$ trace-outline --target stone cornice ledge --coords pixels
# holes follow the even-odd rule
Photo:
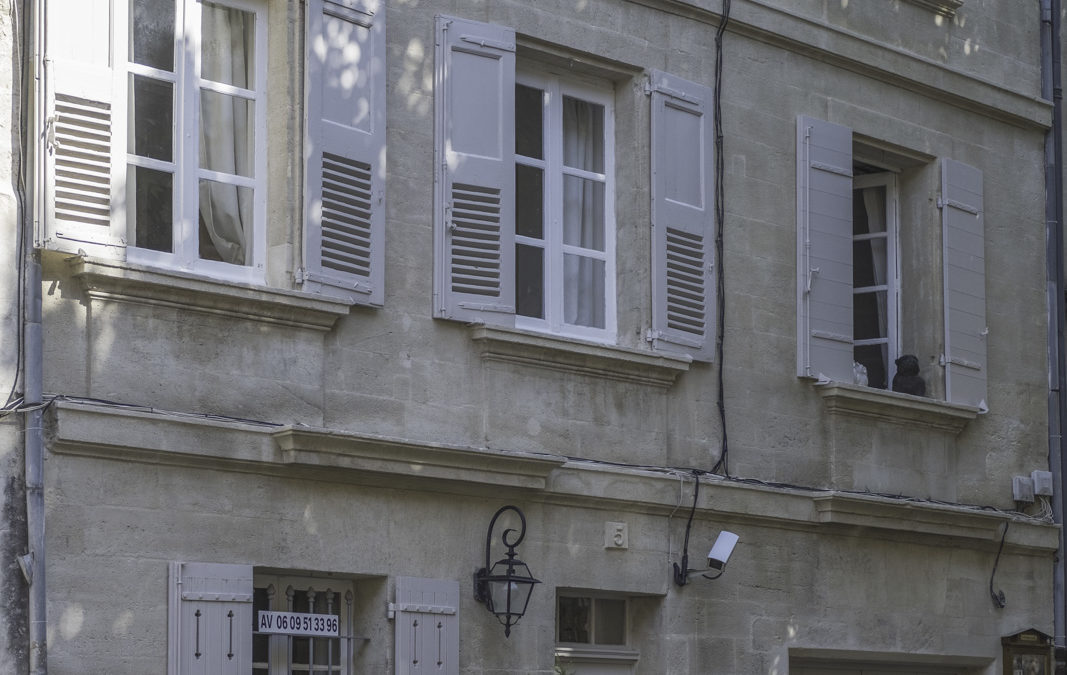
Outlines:
[[[511,329],[506,329],[477,324],[471,326],[471,338],[479,348],[483,360],[514,363],[549,369],[665,388],[672,386],[678,376],[688,370],[691,360],[687,357],[654,353]]]
[[[822,398],[829,413],[855,416],[907,425],[918,425],[957,434],[980,413],[978,408],[873,388],[841,383],[832,382],[827,384],[817,384],[813,386]]]
[[[905,0],[908,2],[931,10],[944,16],[954,16],[957,10],[964,4],[964,0]]]
[[[217,280],[172,270],[163,270],[130,263],[78,256],[66,259],[73,277],[79,281],[90,298],[179,308],[272,324],[322,331],[330,330],[339,317],[349,314],[349,303],[315,294]]]
[[[432,479],[540,490],[545,488],[548,475],[565,462],[560,457],[431,443],[421,443],[392,438],[290,426],[275,432],[273,437],[281,451],[281,461],[287,465],[399,475],[411,478]]]

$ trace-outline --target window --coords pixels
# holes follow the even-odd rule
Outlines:
[[[354,584],[350,580],[338,578],[254,574],[251,565],[208,563],[176,563],[170,565],[168,668],[169,675],[189,675],[202,673],[244,675],[291,675],[299,673],[327,673],[348,675],[354,671]],[[280,624],[279,617],[291,622],[294,616],[307,620],[307,626],[296,630]]]
[[[566,672],[590,673],[596,675],[631,675],[639,658],[638,652],[628,648],[630,637],[630,598],[595,593],[572,592],[557,596],[555,657],[557,664]]]
[[[301,66],[285,55],[289,70],[268,72],[268,53],[286,50],[286,41],[271,39],[268,10],[286,3],[263,0],[49,0],[47,9],[42,86],[37,92],[39,160],[43,180],[38,244],[44,248],[189,273],[225,282],[236,281],[324,293],[355,304],[382,305],[384,293],[385,127],[385,0],[306,0],[304,138],[266,139],[268,118],[290,114],[285,106],[268,108],[268,80],[296,77]],[[266,194],[268,154],[281,166],[304,157],[304,219],[269,215],[293,213],[286,194]],[[295,268],[288,267],[290,245],[302,253]],[[285,254],[267,254],[268,241]],[[154,276],[156,284],[166,285],[166,274]]]
[[[226,275],[235,267],[264,269],[265,221],[266,39],[265,12],[261,4],[204,2],[193,0],[130,0],[128,41],[126,214],[131,260],[168,265]]]
[[[517,326],[557,333],[568,333],[612,339],[615,325],[613,179],[613,138],[612,92],[563,81],[553,76],[520,75],[516,86],[515,159],[516,193],[516,290]]]
[[[896,203],[905,199],[897,177],[854,159],[852,129],[801,115],[797,130],[797,375],[825,382],[854,383],[854,362],[866,366],[869,387],[891,387],[895,357],[912,351],[924,334],[934,335],[929,325],[940,327],[940,335],[928,338],[922,352],[944,366],[944,382],[937,385],[949,402],[986,409],[985,276],[982,172],[952,159],[940,159],[940,261],[925,257],[927,268],[911,265],[904,274],[897,247],[907,228],[913,242],[929,242],[930,237],[916,237],[917,230],[932,230],[938,225],[935,214],[925,215],[929,200],[918,193],[909,201],[908,210],[915,222],[900,223]],[[911,250],[917,253],[921,244],[913,243]]]
[[[857,164],[854,168],[852,234],[853,262],[853,360],[865,367],[868,386],[887,390],[892,382],[897,355],[897,319],[898,291],[896,196],[896,180],[892,173],[881,172],[859,175],[866,167]]]
[[[617,646],[625,645],[627,641],[626,610],[627,600],[619,598],[603,598],[559,596],[557,608],[557,642],[564,643]]]
[[[323,673],[347,675],[352,672],[354,645],[352,636],[354,591],[352,582],[334,579],[256,575],[253,600],[252,645],[252,675],[289,675],[299,673]],[[321,617],[332,616],[337,618],[337,637],[291,636],[271,633],[262,627],[261,612],[285,612],[299,615],[312,614]]]
[[[612,344],[624,329],[616,324],[616,260],[628,252],[616,252],[615,200],[614,111],[616,97],[630,95],[635,88],[555,73],[550,65],[535,71],[532,57],[516,75],[516,36],[510,28],[449,17],[438,17],[435,68],[435,140],[436,144],[434,316],[441,318],[518,328]],[[650,155],[653,172],[648,183],[626,187],[649,191],[652,203],[651,316],[641,330],[655,348],[709,361],[713,342],[712,217],[711,88],[656,71],[648,74],[652,124]]]

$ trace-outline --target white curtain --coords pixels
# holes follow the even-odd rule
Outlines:
[[[200,167],[236,176],[251,176],[253,171],[253,136],[254,104],[250,100],[201,89],[199,141]],[[251,262],[248,258],[248,246],[253,215],[252,189],[219,182],[201,179],[199,186],[200,257],[243,265]],[[254,14],[204,3],[202,18],[201,78],[247,88],[253,83]]]
[[[603,328],[605,323],[604,263],[597,259],[568,253],[564,258],[564,320],[567,324]],[[563,189],[564,244],[602,251],[604,247],[604,195],[603,184],[596,181],[565,175]],[[603,110],[601,106],[567,97],[563,97],[564,161],[565,166],[595,171],[603,171]]]
[[[872,187],[861,190],[868,223],[868,233],[886,233],[886,202],[885,189],[881,187]],[[873,277],[875,285],[887,285],[887,236],[869,239],[871,251]],[[878,309],[879,336],[888,337],[887,310],[888,292],[876,292],[875,296]],[[888,352],[888,345],[881,345],[882,358],[887,378],[889,373]]]

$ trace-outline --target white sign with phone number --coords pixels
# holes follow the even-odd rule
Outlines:
[[[260,611],[258,621],[258,633],[281,634],[297,636],[334,637],[339,636],[339,617],[328,614],[295,613],[290,612]]]

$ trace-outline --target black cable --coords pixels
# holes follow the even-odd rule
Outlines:
[[[993,583],[1005,541],[1007,532],[1011,521],[1005,521],[1004,528],[997,554],[995,560],[989,583],[989,590],[992,601],[997,608],[1002,609],[1006,606],[1006,600],[1005,595],[1002,590],[994,591]]]
[[[15,398],[22,374],[22,365],[24,346],[24,337],[25,284],[24,273],[27,240],[24,163],[27,109],[31,97],[21,95],[18,114],[21,133],[18,144],[15,170],[17,183],[15,191],[17,214],[19,225],[16,229],[16,311],[15,370],[11,387],[3,407],[10,405]],[[30,43],[22,33],[32,25],[27,11],[23,11],[20,24],[13,32],[13,38],[16,42],[15,48],[19,61],[19,72],[21,91],[26,92],[27,66],[26,45]],[[15,13],[14,20],[19,23],[18,2],[12,4],[12,8]]]
[[[700,472],[695,469],[692,472],[695,480],[694,495],[692,506],[686,526],[681,564],[674,563],[674,580],[677,585],[682,586],[688,584],[688,546],[691,527],[694,518],[699,492],[700,479],[699,478]]]
[[[728,442],[724,396],[724,380],[725,294],[725,274],[723,258],[724,240],[725,201],[722,112],[721,100],[722,86],[723,37],[729,18],[731,0],[723,0],[721,20],[715,36],[715,76],[713,100],[714,113],[715,177],[715,203],[716,235],[715,240],[717,319],[716,355],[718,366],[718,382],[717,405],[721,427],[721,449],[719,458],[711,471],[717,474],[721,468],[723,475],[729,477],[728,460]]]

